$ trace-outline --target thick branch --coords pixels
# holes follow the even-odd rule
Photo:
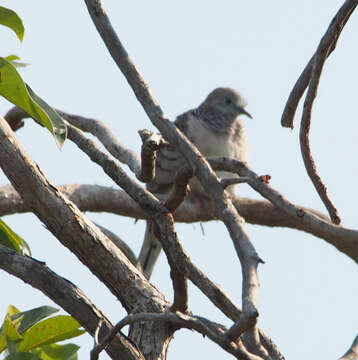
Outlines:
[[[165,117],[159,105],[152,95],[148,86],[125,50],[114,30],[104,10],[103,5],[99,0],[85,0],[90,15],[98,31],[106,45],[114,60],[123,73],[153,124],[158,128],[165,139],[178,148],[188,161],[197,171],[197,175],[205,190],[213,201],[217,215],[225,224],[233,241],[234,246],[241,263],[243,278],[243,286],[242,299],[243,311],[251,316],[258,313],[257,307],[259,283],[257,272],[257,266],[260,259],[255,250],[244,228],[244,221],[233,206],[227,194],[222,188],[215,174],[208,164],[198,151],[176,127],[176,126]]]
[[[273,188],[269,187],[263,196],[276,198],[277,206],[269,201],[235,197],[232,200],[234,205],[242,215],[248,223],[273,227],[286,227],[303,231],[311,234],[328,242],[344,253],[354,261],[358,263],[358,231],[331,224],[325,215],[313,209],[303,207],[299,205],[292,204]],[[148,216],[124,191],[103,186],[95,185],[63,185],[57,187],[83,211],[100,212],[108,212],[137,219],[148,219]],[[189,198],[184,201],[176,211],[174,215],[175,222],[182,222],[189,223],[216,220],[211,202],[204,198],[198,198],[193,203]],[[24,204],[21,198],[12,186],[7,185],[0,187],[0,216],[32,211],[29,207]],[[309,214],[313,216],[310,221],[302,219],[298,214]],[[157,195],[161,201],[165,202],[167,195]],[[285,206],[286,212],[279,207]]]
[[[115,161],[102,151],[90,140],[83,136],[81,132],[72,126],[68,126],[68,137],[95,162],[99,164],[108,175],[120,186],[124,187],[128,194],[153,216],[154,221],[158,227],[161,242],[168,259],[171,268],[178,269],[182,272],[183,276],[187,277],[195,284],[215,303],[224,311],[228,311],[227,306],[233,306],[234,312],[239,313],[235,320],[239,320],[240,312],[235,306],[220,289],[207,278],[192,262],[190,258],[185,252],[180,243],[174,230],[174,222],[172,217],[154,196],[139,186],[124,173]],[[249,309],[248,316],[257,316],[256,310]],[[222,298],[217,298],[221,291]],[[256,348],[261,349],[258,343]]]
[[[55,273],[44,263],[27,256],[20,255],[14,251],[4,246],[0,245],[0,268],[29,284],[46,295],[70,314],[77,319],[82,326],[93,336],[100,320],[102,325],[98,335],[99,339],[103,339],[109,332],[113,326],[106,316],[88,299],[82,291],[71,282],[61,277]],[[106,350],[114,360],[121,358],[131,360],[144,359],[136,347],[124,336],[119,332],[115,339]]]
[[[157,289],[151,286],[137,269],[129,262],[127,258],[98,228],[83,215],[75,205],[71,202],[52,184],[48,180],[35,163],[31,160],[10,129],[4,119],[0,117],[0,164],[3,170],[16,189],[21,195],[25,202],[61,243],[75,253],[78,258],[116,295],[129,312],[134,312],[138,311],[135,307],[143,301],[148,306],[158,311],[164,303],[169,305]],[[148,296],[147,292],[152,293],[151,299],[162,299],[163,304],[159,305],[155,300],[148,302]],[[126,287],[126,293],[121,290]],[[21,177],[17,175],[21,173]]]
[[[130,314],[116,324],[108,335],[103,339],[102,343],[98,344],[91,352],[91,360],[97,360],[99,354],[112,340],[117,332],[121,330],[124,326],[132,324],[137,322],[150,321],[164,323],[170,323],[176,327],[192,329],[197,331],[203,335],[208,337],[228,352],[235,356],[236,358],[244,360],[259,360],[259,358],[250,354],[241,347],[241,342],[235,343],[231,342],[229,338],[225,336],[225,329],[222,325],[216,324],[200,317],[177,312],[175,313],[165,313],[161,314],[149,313]]]

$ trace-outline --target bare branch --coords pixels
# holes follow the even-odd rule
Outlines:
[[[54,272],[44,263],[27,256],[23,256],[4,246],[0,245],[0,268],[13,275],[39,290],[50,298],[61,307],[78,320],[81,325],[93,336],[97,330],[99,322],[103,322],[101,328],[98,332],[99,339],[103,339],[106,334],[111,330],[113,326],[110,321],[85,295],[80,289],[71,282],[61,277]],[[115,341],[111,343],[107,350],[113,359],[124,358],[129,360],[144,359],[138,350],[124,335],[118,332]]]
[[[284,126],[288,126],[293,127],[293,118],[301,96],[308,85],[308,91],[305,99],[300,130],[300,142],[301,152],[307,172],[328,212],[333,223],[340,224],[341,220],[337,210],[327,193],[327,189],[319,175],[313,158],[311,152],[309,139],[309,135],[313,103],[316,96],[321,74],[324,64],[328,57],[335,47],[341,32],[344,26],[358,4],[357,0],[346,0],[333,19],[319,45],[314,56],[310,60],[294,87],[288,100],[282,116],[281,123]]]
[[[56,109],[57,113],[71,124],[85,132],[91,133],[93,135],[101,142],[111,155],[121,162],[126,164],[136,175],[141,173],[141,167],[139,158],[137,153],[126,147],[121,143],[115,135],[102,121],[77,115],[67,113],[60,110]],[[30,117],[25,111],[17,107],[13,107],[5,116],[5,118],[14,131],[19,128],[18,124],[23,124],[23,119]]]
[[[240,177],[236,178],[224,178],[220,180],[222,187],[226,189],[229,186],[237,184],[241,184],[246,183],[248,182],[248,178],[244,177]]]
[[[343,356],[338,359],[340,360],[357,360],[358,358],[358,335],[357,335],[353,342],[351,346],[348,350]]]
[[[244,312],[251,316],[258,313],[257,306],[257,302],[259,283],[257,272],[257,266],[260,259],[255,250],[244,228],[244,220],[237,212],[229,198],[222,188],[212,169],[198,151],[176,127],[172,122],[165,118],[159,105],[152,95],[148,86],[140,74],[121,43],[112,26],[104,10],[103,5],[100,0],[85,0],[90,15],[97,29],[113,58],[123,73],[153,124],[158,128],[165,139],[178,148],[188,161],[197,171],[197,176],[205,189],[213,201],[216,212],[218,216],[225,224],[230,234],[237,254],[241,262],[243,277],[243,284],[242,303]]]
[[[192,178],[193,174],[193,169],[189,166],[185,166],[177,172],[174,183],[168,198],[165,203],[166,208],[172,213],[178,208],[188,194],[190,190],[189,183],[190,178]]]
[[[294,117],[300,100],[309,83],[314,62],[316,53],[315,53],[310,60],[306,66],[298,79],[295,84],[290,94],[285,106],[281,119],[281,125],[284,127],[288,127],[293,128],[294,121]],[[346,1],[340,9],[336,16],[333,20],[330,26],[330,28],[338,15],[343,15],[339,22],[340,22],[340,26],[336,28],[336,38],[332,42],[330,47],[328,50],[327,57],[333,52],[336,46],[340,33],[354,10],[357,3],[357,1]]]
[[[188,283],[187,279],[175,266],[171,266],[170,275],[173,283],[174,297],[173,304],[171,308],[172,313],[173,312],[179,311],[186,314],[189,309],[188,298]]]
[[[234,172],[242,176],[247,176],[251,178],[249,185],[267,199],[294,219],[296,220],[297,226],[301,226],[309,229],[312,234],[320,233],[320,237],[324,238],[338,249],[356,261],[357,245],[357,231],[343,228],[325,221],[313,213],[303,208],[298,207],[291,203],[264,181],[260,177],[247,167],[247,164],[234,159],[224,158],[209,159],[213,168],[225,169],[227,171]]]
[[[273,227],[286,227],[303,231],[313,235],[326,241],[334,246],[353,260],[358,263],[358,249],[356,245],[358,241],[358,231],[340,226],[333,225],[325,215],[315,210],[291,203],[273,188],[261,189],[263,196],[270,199],[272,195],[273,204],[271,201],[234,197],[232,199],[234,205],[242,215],[248,223]],[[108,212],[137,219],[149,219],[148,215],[123,191],[99,185],[63,185],[57,187],[83,211],[102,212]],[[189,196],[174,213],[175,222],[183,222],[187,223],[211,221],[217,219],[212,203],[206,198],[198,197],[194,203]],[[22,200],[12,186],[7,185],[0,187],[0,216],[27,212],[31,210]],[[166,201],[167,195],[156,195],[162,202]],[[307,219],[301,219],[304,214]],[[313,216],[307,218],[308,214]]]
[[[129,312],[136,311],[142,299],[146,305],[144,309],[153,305],[153,311],[161,311],[163,306],[170,306],[158,290],[149,284],[139,271],[130,263],[125,255],[91,222],[79,211],[77,207],[64,196],[45,176],[36,164],[31,160],[10,129],[4,119],[0,116],[0,164],[4,172],[16,189],[33,212],[47,227],[61,243],[72,251],[119,299]],[[151,299],[148,303],[148,293],[152,293]],[[130,178],[126,177],[126,181],[133,182]],[[157,302],[162,298],[163,304]],[[124,285],[126,292],[121,291]],[[133,298],[138,299],[133,303]],[[17,175],[21,173],[21,178]]]
[[[141,155],[141,162],[142,166],[141,173],[136,176],[141,181],[147,183],[153,180],[155,176],[155,168],[156,152],[165,142],[162,137],[158,134],[151,132],[147,130],[140,130],[139,134],[143,142],[142,146]]]
[[[16,107],[14,107],[8,111],[4,117],[9,124],[11,128],[14,131],[16,131],[25,125],[23,119],[26,118],[30,117],[30,115],[20,108]]]
[[[327,31],[323,37],[319,45],[315,55],[307,94],[305,99],[303,112],[301,121],[300,134],[300,142],[302,155],[307,172],[317,191],[321,199],[325,205],[329,213],[333,223],[338,224],[341,222],[338,212],[328,195],[326,187],[318,174],[314,160],[311,153],[309,138],[310,125],[311,121],[311,114],[314,100],[316,96],[322,70],[332,45],[336,43],[341,32],[348,18],[358,4],[358,1],[347,0],[332,21]]]
[[[121,330],[124,326],[139,322],[148,321],[166,323],[170,323],[178,327],[191,329],[195,330],[204,335],[209,337],[211,340],[219,345],[228,352],[235,356],[237,359],[258,360],[261,359],[248,353],[241,347],[241,343],[236,344],[226,337],[224,332],[225,328],[221,325],[213,323],[208,320],[201,317],[175,312],[177,313],[164,313],[160,314],[152,313],[146,313],[130,314],[116,324],[111,331],[102,342],[92,349],[91,354],[91,360],[97,360],[100,352],[110,343],[117,332]]]
[[[159,230],[160,236],[158,236],[162,243],[163,248],[168,258],[170,266],[179,269],[182,273],[184,277],[187,277],[197,285],[209,298],[217,303],[221,302],[225,303],[228,301],[223,292],[224,298],[218,300],[218,288],[206,277],[205,276],[192,262],[190,258],[184,251],[180,243],[174,230],[174,223],[173,218],[162,209],[160,204],[154,197],[154,196],[137,185],[131,180],[109,156],[104,153],[90,140],[83,136],[79,130],[70,125],[68,127],[68,137],[95,162],[102,166],[103,170],[120,186],[123,186],[130,196],[142,206],[146,209],[150,207],[150,211]],[[257,258],[249,259],[248,260],[244,277],[246,281],[244,287],[245,296],[243,297],[247,315],[257,317],[258,312],[250,299],[255,297],[256,285],[255,279],[252,284],[250,279],[255,277],[256,270],[255,263],[251,262]],[[205,286],[200,288],[204,280]],[[191,269],[188,274],[188,269]]]

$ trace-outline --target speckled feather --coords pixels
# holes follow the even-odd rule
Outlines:
[[[198,108],[190,110],[177,117],[175,124],[199,150],[205,157],[214,156],[224,156],[231,157],[244,161],[248,161],[248,144],[245,129],[242,122],[238,116],[238,112],[224,110],[214,101],[219,97],[231,96],[240,107],[244,108],[246,102],[240,93],[232,89],[226,88],[218,88],[212,92]],[[181,153],[173,146],[169,145],[157,151],[156,172],[155,179],[148,185],[148,189],[154,193],[165,193],[169,192],[174,180],[177,170],[185,164],[185,160]],[[192,191],[201,191],[201,188],[194,180],[191,184]],[[232,177],[232,174],[224,173],[219,173],[227,177]]]

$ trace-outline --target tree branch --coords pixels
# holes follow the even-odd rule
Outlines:
[[[123,172],[116,162],[96,146],[91,140],[87,138],[77,129],[70,125],[68,127],[68,137],[95,162],[100,165],[103,169],[119,186],[123,187],[126,191],[140,206],[151,214],[155,222],[158,227],[159,233],[158,237],[161,241],[170,265],[172,269],[179,269],[182,273],[184,277],[188,277],[195,284],[216,304],[220,304],[221,310],[224,303],[226,307],[230,302],[239,313],[235,320],[240,318],[240,311],[231,302],[221,290],[206,277],[193,263],[182,247],[174,230],[174,221],[172,217],[153,195],[139,186]],[[248,309],[246,316],[257,317],[257,310]],[[251,296],[252,288],[244,288]],[[219,301],[218,296],[218,290],[223,296]],[[246,273],[245,276],[246,280],[251,274]],[[250,299],[246,299],[246,305],[250,303]],[[178,290],[177,283],[173,289]],[[257,344],[256,348],[260,349],[261,345]],[[181,307],[185,302],[181,302]],[[251,287],[251,284],[246,285]],[[227,312],[227,309],[222,310]]]
[[[195,147],[164,115],[159,105],[152,95],[148,86],[125,50],[114,30],[104,10],[103,4],[98,0],[85,0],[90,15],[97,29],[113,58],[124,75],[153,124],[158,128],[165,139],[178,148],[191,165],[197,171],[197,175],[205,190],[212,199],[217,215],[225,224],[230,234],[237,254],[241,263],[243,278],[242,304],[244,312],[250,316],[258,316],[257,306],[259,283],[257,272],[257,266],[260,260],[244,228],[244,221],[233,206],[228,195],[222,188],[215,174],[208,164]]]
[[[162,295],[152,286],[146,280],[142,275],[128,260],[126,256],[91,222],[79,211],[77,207],[64,196],[45,176],[36,164],[31,160],[10,129],[4,119],[0,116],[0,165],[5,173],[27,205],[34,213],[47,227],[61,243],[75,253],[78,258],[114,293],[129,312],[139,312],[136,308],[142,298],[146,305],[158,310],[162,308],[163,304],[169,305]],[[152,293],[151,299],[156,299],[148,303],[148,293]],[[160,306],[157,302],[160,298],[164,302]],[[133,302],[133,297],[137,299],[136,303]],[[126,292],[122,291],[124,285]],[[21,173],[21,178],[17,175]]]
[[[121,162],[127,164],[128,166],[134,173],[139,175],[141,171],[141,167],[140,160],[137,153],[126,147],[122,144],[120,142],[113,132],[106,126],[104,122],[92,118],[88,118],[83,116],[66,113],[61,110],[56,109],[56,112],[64,119],[74,126],[93,135],[101,142],[111,155]],[[20,108],[15,106],[6,113],[5,118],[13,130],[15,131],[24,125],[23,119],[31,117],[30,115]]]
[[[130,314],[116,324],[111,331],[102,341],[102,342],[92,349],[91,354],[91,360],[97,360],[99,354],[112,340],[118,331],[120,331],[124,326],[139,322],[148,321],[164,323],[169,323],[177,327],[195,330],[205,336],[208,336],[211,340],[236,357],[236,358],[244,360],[259,360],[259,358],[250,354],[243,348],[241,343],[236,344],[229,339],[224,331],[226,330],[222,325],[213,323],[208,320],[201,317],[175,312],[177,313],[164,313],[160,314],[152,313],[146,313]]]
[[[85,295],[80,289],[71,282],[61,277],[54,272],[44,263],[27,256],[23,256],[4,246],[0,245],[0,268],[22,280],[28,284],[39,290],[50,298],[57,304],[78,320],[81,325],[93,336],[100,321],[102,325],[98,335],[99,339],[103,339],[113,327],[112,323],[108,319]],[[115,339],[106,350],[113,359],[126,359],[131,360],[144,359],[136,347],[122,333],[118,333]]]
[[[335,16],[322,39],[319,45],[315,55],[307,94],[305,99],[303,112],[301,121],[300,134],[300,142],[302,155],[307,172],[317,191],[322,201],[327,209],[333,223],[338,224],[341,222],[338,211],[329,197],[325,186],[317,171],[315,163],[311,153],[309,138],[310,125],[311,121],[311,114],[314,100],[316,96],[322,70],[332,45],[335,45],[341,32],[349,17],[352,13],[358,3],[356,0],[347,0]]]
[[[260,190],[265,198],[276,199],[274,204],[270,201],[236,197],[232,198],[233,203],[248,223],[273,227],[285,227],[300,230],[313,235],[328,242],[353,260],[358,263],[358,249],[356,245],[358,241],[358,231],[340,226],[333,225],[325,215],[315,210],[291,203],[272,187]],[[137,219],[149,219],[148,215],[124,191],[108,187],[96,185],[75,185],[57,186],[61,191],[83,211],[98,212],[108,212]],[[217,220],[211,202],[207,199],[202,197],[193,202],[189,196],[174,213],[175,222],[181,222],[190,223]],[[0,186],[0,216],[22,213],[31,211],[11,185]],[[166,201],[168,195],[156,195],[162,202]],[[306,219],[301,218],[304,214]]]
[[[229,171],[251,179],[248,183],[251,187],[291,217],[297,224],[297,226],[301,226],[308,230],[312,233],[325,239],[339,250],[347,255],[357,262],[357,241],[358,232],[355,230],[345,229],[341,227],[325,221],[313,213],[303,208],[298,207],[287,200],[277,191],[264,181],[244,163],[231,158],[217,158],[209,160],[214,168],[226,169],[224,171]]]
[[[284,127],[289,127],[293,129],[294,125],[294,117],[300,100],[309,83],[314,62],[316,53],[311,57],[311,58],[296,82],[291,92],[290,93],[283,112],[281,119],[281,125]],[[337,31],[337,35],[336,39],[332,43],[327,55],[327,57],[335,50],[336,44],[338,40],[339,35],[354,9],[358,1],[346,1],[340,9],[338,13],[342,14],[342,12],[346,15],[342,18],[340,23],[341,27],[336,29]],[[351,10],[346,11],[347,7]]]
[[[308,85],[308,91],[305,99],[300,130],[300,142],[301,152],[306,169],[309,176],[328,212],[333,223],[340,224],[341,220],[337,210],[327,193],[327,189],[319,175],[313,158],[311,152],[309,139],[309,135],[313,103],[316,96],[322,70],[326,60],[335,47],[341,32],[344,26],[358,4],[358,0],[346,0],[333,19],[321,41],[314,55],[306,67],[291,93],[282,116],[281,123],[285,126],[289,125],[293,128],[293,117],[299,101],[302,96],[305,89]]]
[[[353,342],[351,346],[348,350],[343,356],[338,359],[340,360],[357,360],[358,358],[358,335],[357,335]]]
[[[47,227],[61,243],[75,253],[78,257],[118,298],[129,313],[144,312],[162,312],[170,307],[169,303],[161,293],[145,279],[142,273],[135,268],[121,251],[92,223],[53,185],[46,178],[39,168],[28,156],[25,151],[18,143],[6,121],[0,116],[0,165],[6,175],[34,213]],[[105,168],[109,171],[114,170],[116,175],[129,193],[135,194],[136,200],[140,199],[140,203],[147,212],[159,208],[166,213],[166,209],[150,194],[140,187],[117,166],[115,162],[107,159]],[[155,334],[156,340],[151,355],[143,354],[153,358],[161,357],[166,350],[172,335],[166,328],[155,328],[155,324],[148,323],[140,329],[140,334]],[[143,346],[139,337],[137,344],[141,350]],[[17,176],[21,172],[21,177]],[[145,336],[141,339],[145,341]]]

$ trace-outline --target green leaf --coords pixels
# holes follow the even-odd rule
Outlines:
[[[27,85],[24,82],[14,66],[9,61],[4,58],[0,57],[0,94],[13,103],[28,113],[31,117],[44,126],[52,133],[59,147],[63,145],[64,140],[66,139],[67,131],[65,123],[61,117]]]
[[[15,320],[21,317],[22,317],[22,319],[20,325],[18,329],[19,333],[22,334],[31,327],[41,320],[56,312],[60,310],[53,307],[47,306],[40,306],[42,307],[35,308],[27,311],[21,312],[18,313],[12,316],[11,315],[11,320]]]
[[[7,356],[4,360],[43,360],[35,354],[31,353],[19,352],[15,352],[17,353],[13,353]]]
[[[28,66],[30,64],[19,61],[17,61],[22,59],[16,55],[12,55],[14,54],[10,55],[3,58],[8,61],[17,68],[24,67]]]
[[[50,106],[41,98],[36,94],[34,92],[27,84],[26,86],[28,91],[32,99],[46,112],[50,119],[53,127],[53,134],[58,145],[60,149],[67,137],[67,128],[65,123],[61,116]]]
[[[15,32],[20,41],[22,41],[24,36],[24,31],[25,31],[23,23],[21,19],[17,14],[16,12],[7,8],[0,6],[0,24],[1,24],[10,28]]]
[[[10,62],[17,60],[21,60],[21,58],[16,55],[12,54],[13,55],[9,55],[5,57],[6,60]]]
[[[15,314],[20,312],[21,311],[14,306],[12,305],[11,304],[8,308],[8,312],[5,317],[5,319],[1,327],[0,338],[0,353],[6,349],[8,344],[7,341],[9,339],[14,342],[23,338],[21,335],[17,330],[22,319],[21,317],[13,321],[12,322],[11,317]]]
[[[41,357],[44,360],[77,360],[78,356],[77,357],[77,352],[80,347],[78,345],[72,344],[68,344],[60,345],[56,344],[53,344],[49,345],[45,345],[40,348],[43,350]]]
[[[25,243],[23,239],[17,234],[1,219],[0,220],[0,244],[8,247],[16,251],[20,254],[24,254],[22,253],[25,252],[30,255],[32,253],[30,252],[28,253],[29,249],[27,243],[25,246]]]
[[[6,338],[7,344],[8,353],[10,354],[18,352],[18,339],[17,341],[13,341],[8,337]]]
[[[58,342],[64,340],[81,335],[86,331],[79,329],[80,325],[75,319],[70,316],[64,315],[59,315],[42,321],[33,326],[29,329],[23,334],[23,341],[19,344],[18,351],[27,351],[37,347]]]

